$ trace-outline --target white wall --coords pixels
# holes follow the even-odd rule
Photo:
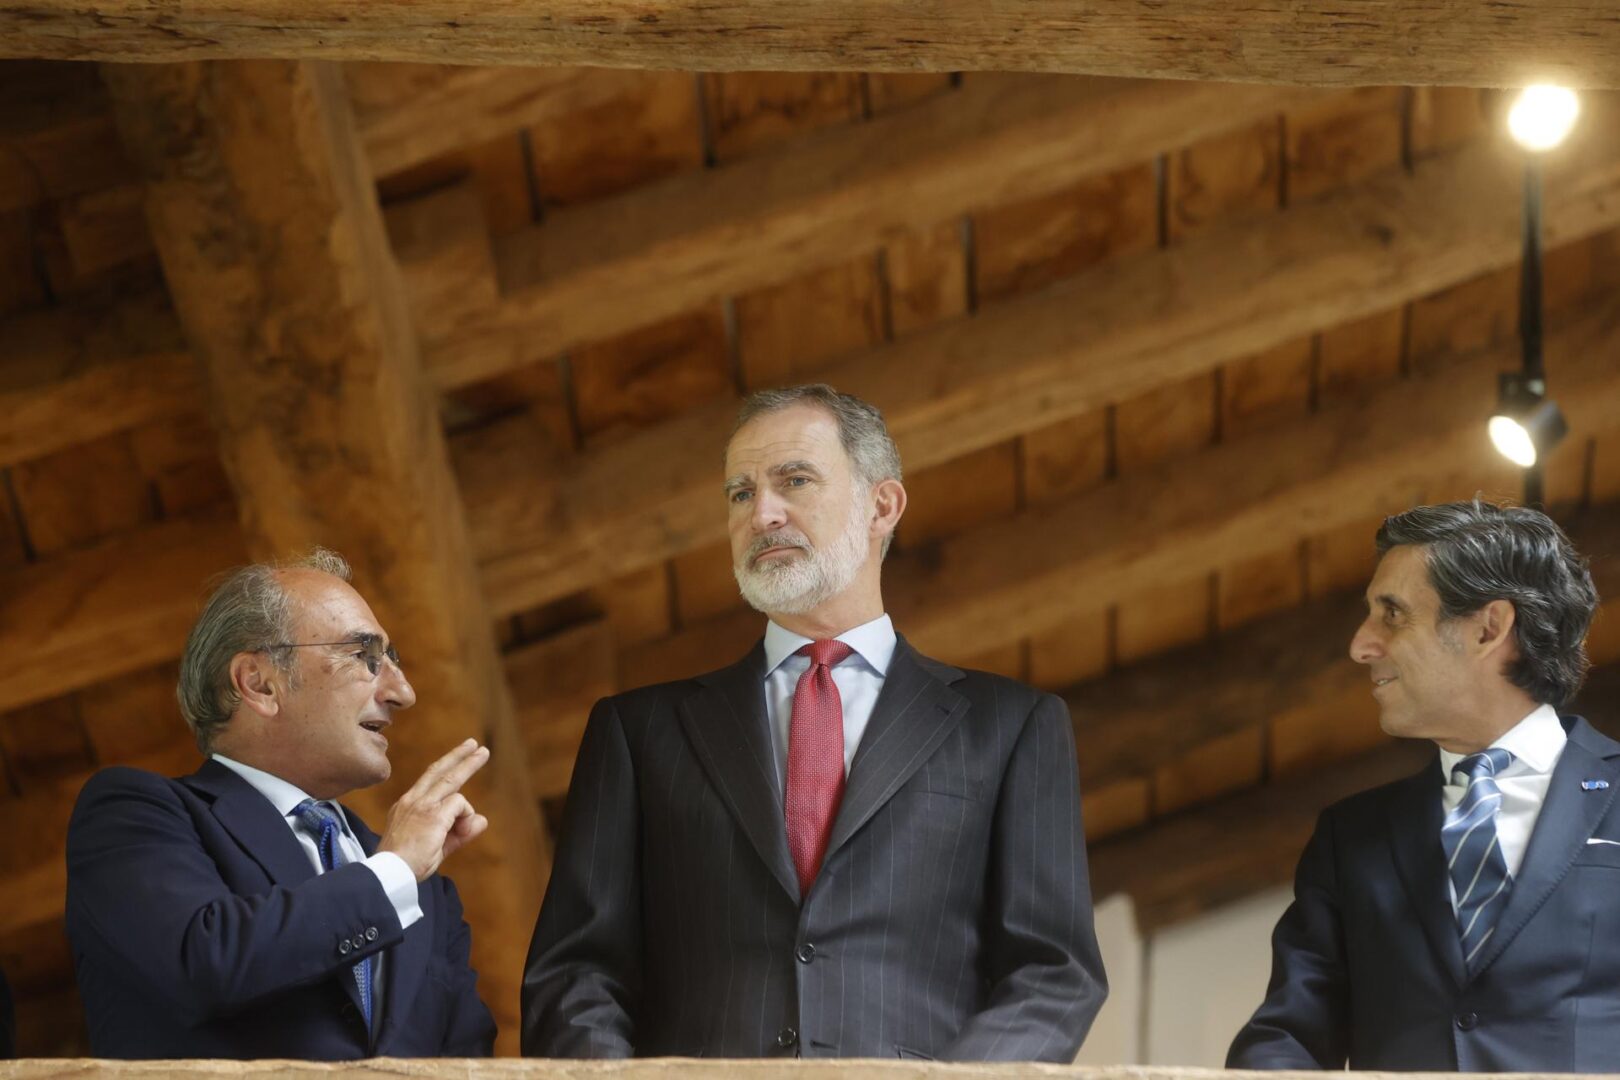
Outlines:
[[[1133,906],[1127,896],[1113,896],[1096,908],[1097,933],[1110,983],[1110,995],[1076,1061],[1081,1064],[1135,1064],[1221,1067],[1233,1036],[1260,1003],[1270,971],[1270,936],[1277,920],[1292,898],[1291,889],[1283,886],[1165,929],[1145,941],[1137,931]]]
[[[1109,995],[1076,1059],[1076,1064],[1093,1065],[1139,1064],[1143,978],[1143,942],[1137,930],[1132,900],[1125,894],[1115,894],[1095,908],[1095,925],[1109,986]]]
[[[1292,899],[1292,889],[1274,889],[1166,929],[1153,936],[1148,948],[1146,1048],[1148,1064],[1221,1067],[1234,1034],[1249,1018],[1262,999],[1271,968],[1270,936],[1277,920]]]

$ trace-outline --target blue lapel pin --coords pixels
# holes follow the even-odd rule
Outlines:
[[[1586,779],[1581,782],[1581,788],[1586,791],[1603,790],[1609,787],[1608,781],[1599,779]]]

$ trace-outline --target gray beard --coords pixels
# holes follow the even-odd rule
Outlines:
[[[865,523],[860,512],[864,499],[858,491],[843,532],[825,549],[814,549],[803,535],[791,530],[782,530],[757,540],[742,561],[734,565],[734,573],[743,599],[755,610],[767,614],[803,615],[848,589],[870,556]],[[780,544],[793,544],[805,553],[787,562],[762,566],[750,565],[755,551]]]

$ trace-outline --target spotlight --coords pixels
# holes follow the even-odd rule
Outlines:
[[[1488,426],[1490,437],[1498,452],[1515,464],[1525,468],[1533,467],[1563,439],[1569,429],[1557,403],[1545,397],[1545,380],[1515,372],[1499,376],[1499,405]]]
[[[1580,111],[1579,101],[1573,90],[1551,85],[1534,85],[1524,89],[1511,107],[1508,116],[1508,127],[1514,139],[1525,149],[1534,152],[1548,151],[1562,143],[1572,129]]]

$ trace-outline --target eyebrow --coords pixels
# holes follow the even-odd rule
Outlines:
[[[775,477],[780,477],[797,473],[808,473],[818,478],[823,476],[822,470],[812,462],[800,459],[784,462],[770,468],[768,474]],[[724,491],[728,494],[741,488],[750,487],[752,482],[745,476],[739,475],[727,479],[723,485]]]
[[[1409,610],[1406,605],[1392,595],[1387,594],[1381,594],[1374,599],[1374,604],[1381,604],[1395,611],[1404,613]]]

